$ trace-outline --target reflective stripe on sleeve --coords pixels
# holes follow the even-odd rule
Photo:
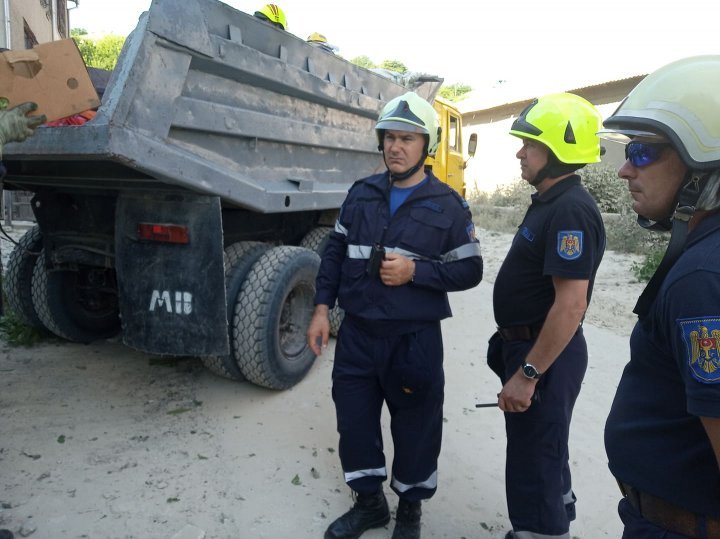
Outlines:
[[[348,245],[347,250],[347,257],[353,259],[369,259],[371,254],[372,248],[371,246],[361,245]],[[427,258],[401,248],[385,247],[385,253],[396,253],[413,260],[422,260]]]
[[[371,246],[359,245],[348,245],[347,250],[347,257],[353,259],[369,259],[370,255],[372,249]]]
[[[334,230],[339,234],[346,236],[347,236],[348,229],[343,226],[342,226],[338,220],[336,220]]]
[[[405,492],[413,488],[437,489],[437,471],[435,471],[425,480],[417,483],[411,484],[402,483],[393,477],[392,481],[392,485],[397,491],[401,492]]]
[[[381,467],[381,468],[358,470],[344,473],[346,483],[351,481],[357,479],[374,476],[387,477],[386,467]]]
[[[480,244],[476,242],[465,244],[441,256],[441,260],[446,263],[458,260],[477,256],[481,256],[481,251]]]
[[[463,245],[441,256],[440,261],[445,263],[481,255],[480,244],[476,242]],[[373,247],[366,245],[348,245],[347,250],[347,257],[353,259],[369,259]],[[385,252],[399,254],[413,260],[429,260],[429,258],[422,256],[418,254],[401,248],[385,247]]]

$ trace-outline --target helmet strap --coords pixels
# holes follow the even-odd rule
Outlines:
[[[400,181],[408,179],[412,176],[419,170],[423,167],[425,160],[427,156],[427,152],[423,152],[422,156],[418,163],[406,171],[402,173],[395,173],[391,172],[385,160],[385,154],[383,150],[383,159],[389,172],[390,182]]]
[[[547,158],[547,163],[537,174],[533,180],[528,183],[536,188],[545,178],[557,178],[576,171],[584,167],[586,164],[569,164],[560,162],[553,152],[548,149]]]
[[[703,175],[688,170],[683,181],[683,185],[678,194],[678,202],[671,218],[653,222],[644,217],[638,217],[638,222],[643,226],[641,219],[646,223],[654,223],[646,227],[651,230],[661,230],[671,222],[671,236],[665,253],[657,269],[641,294],[633,310],[641,319],[647,315],[665,277],[680,255],[684,248],[688,233],[688,224],[696,209],[697,202],[709,178],[707,174]]]
[[[417,164],[406,171],[398,174],[391,172],[387,164],[384,148],[384,129],[378,149],[383,153],[383,160],[388,170],[391,184],[395,181],[402,181],[411,177],[423,166],[425,161],[428,156],[429,139],[429,135],[424,135],[426,142],[425,148],[421,157]]]

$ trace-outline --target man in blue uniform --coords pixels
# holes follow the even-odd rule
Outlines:
[[[604,251],[605,234],[600,212],[575,171],[600,159],[599,131],[601,118],[592,104],[574,94],[562,93],[537,98],[526,108],[512,125],[510,133],[523,141],[517,154],[523,178],[537,190],[500,269],[494,286],[493,307],[498,330],[489,340],[488,363],[502,380],[503,387],[498,397],[498,405],[505,413],[507,441],[506,468],[506,493],[509,516],[513,529],[506,536],[521,539],[569,539],[569,522],[575,518],[575,498],[571,485],[568,451],[569,428],[572,412],[587,366],[587,350],[581,324],[591,297],[593,282]]]
[[[618,172],[627,182],[639,223],[646,228],[672,230],[666,254],[640,297],[634,311],[639,317],[630,340],[631,358],[621,378],[605,429],[605,444],[611,473],[617,478],[623,496],[618,509],[625,527],[623,539],[720,538],[720,98],[720,56],[701,56],[676,61],[645,77],[604,124],[603,137],[621,137],[626,144],[626,160]]]
[[[447,292],[469,289],[480,282],[482,275],[482,257],[467,202],[423,166],[427,156],[436,154],[440,132],[434,107],[411,91],[390,101],[382,111],[375,129],[388,171],[357,181],[349,191],[323,256],[317,280],[316,307],[307,335],[310,347],[319,355],[329,338],[328,310],[338,301],[345,313],[336,344],[332,393],[336,408],[340,458],[345,479],[356,496],[356,504],[327,528],[325,539],[358,538],[365,530],[387,524],[391,517],[382,487],[387,476],[380,421],[384,401],[390,413],[394,452],[390,487],[400,497],[393,539],[420,538],[421,501],[434,495],[437,485],[437,462],[441,445],[444,386],[443,353],[440,320],[451,316]]]

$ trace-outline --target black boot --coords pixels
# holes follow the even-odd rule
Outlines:
[[[366,530],[386,525],[390,520],[390,513],[385,496],[382,489],[373,494],[357,494],[356,502],[352,508],[332,523],[325,532],[324,539],[355,539],[360,537]]]
[[[410,502],[400,499],[396,515],[396,523],[392,539],[420,539],[421,517],[421,501]]]

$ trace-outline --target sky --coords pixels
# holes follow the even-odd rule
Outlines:
[[[288,31],[303,39],[313,32],[321,32],[347,60],[364,54],[377,64],[387,59],[402,61],[409,70],[442,76],[447,84],[466,84],[478,89],[504,84],[516,86],[547,87],[558,91],[646,73],[679,58],[699,54],[720,54],[715,0],[689,0],[661,2],[654,0],[605,0],[598,2],[583,0],[402,0],[365,0],[361,2],[344,2],[336,0],[284,0],[278,3],[288,18]],[[139,15],[150,6],[152,0],[79,0],[79,6],[70,11],[70,28],[83,28],[92,34],[127,34],[136,26]],[[246,0],[227,0],[227,5],[252,14],[263,3]]]

